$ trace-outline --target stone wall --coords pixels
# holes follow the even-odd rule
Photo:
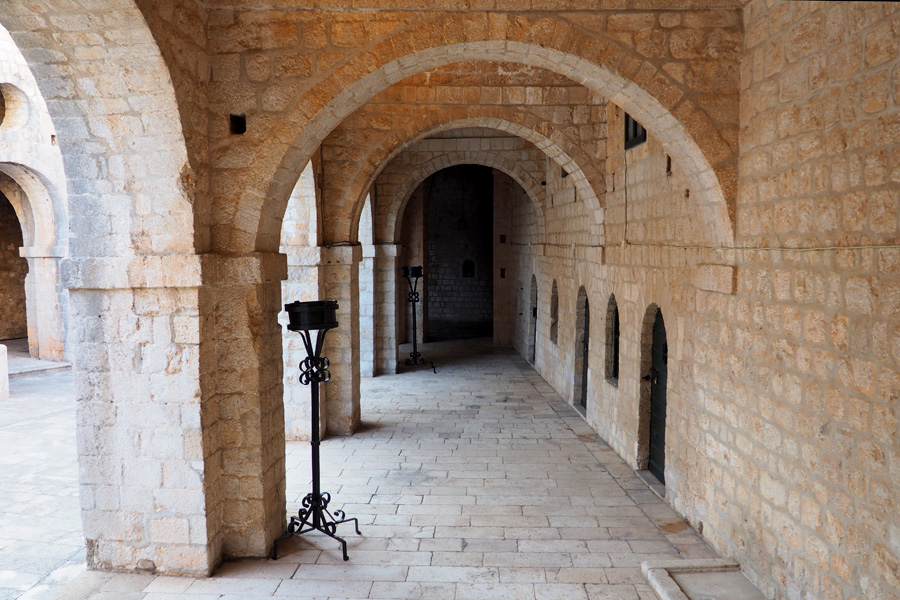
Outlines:
[[[429,341],[491,335],[493,327],[493,182],[491,171],[485,167],[461,166],[447,169],[433,175],[427,183],[431,189],[427,210],[427,228],[428,316],[426,325]]]
[[[751,249],[741,254],[735,301],[727,303],[704,293],[697,304],[710,327],[704,335],[711,361],[708,377],[696,381],[714,412],[702,434],[710,440],[711,459],[727,477],[710,479],[705,495],[712,527],[708,535],[723,550],[746,557],[758,582],[768,593],[797,598],[802,592],[825,598],[893,598],[900,589],[900,527],[898,516],[900,358],[896,346],[899,310],[898,183],[900,23],[895,5],[887,3],[753,3],[746,5],[741,110],[741,157],[736,242]]]
[[[0,339],[22,338],[27,336],[25,285],[25,279],[28,268],[26,260],[18,254],[22,244],[22,230],[12,206],[4,196],[0,193]]]
[[[890,4],[750,3],[747,7],[742,86],[740,187],[735,210],[737,252],[721,245],[716,223],[702,217],[706,196],[686,179],[682,158],[662,145],[651,127],[647,144],[621,152],[621,108],[611,107],[605,217],[607,245],[597,250],[548,213],[547,231],[559,230],[559,241],[571,244],[567,257],[551,243],[520,248],[517,263],[517,348],[526,353],[530,276],[537,274],[539,303],[537,369],[565,397],[572,398],[574,349],[548,341],[550,285],[556,279],[560,298],[560,341],[575,324],[575,292],[582,283],[591,302],[591,364],[603,366],[605,322],[608,297],[615,293],[621,318],[621,368],[616,386],[604,379],[600,367],[590,371],[588,420],[635,468],[646,465],[646,387],[640,380],[647,366],[647,323],[656,310],[662,310],[669,335],[669,383],[666,452],[667,499],[721,552],[739,559],[752,580],[771,598],[893,598],[900,587],[896,521],[897,419],[898,360],[891,348],[896,323],[894,255],[898,221],[896,182],[897,106],[892,84],[898,62],[896,19]],[[513,237],[533,240],[528,207],[520,202]]]
[[[371,303],[375,326],[388,333],[372,341],[375,369],[389,370],[405,297],[397,280],[402,207],[421,181],[440,169],[466,162],[492,167],[515,179],[525,193],[494,177],[510,220],[490,223],[509,237],[503,255],[516,348],[530,356],[532,279],[537,294],[536,368],[566,399],[574,396],[578,292],[583,286],[592,311],[588,420],[632,467],[644,467],[647,449],[648,323],[661,310],[670,336],[666,496],[720,552],[739,558],[752,579],[772,598],[890,598],[898,587],[898,305],[898,17],[891,3],[709,2],[648,0],[637,7],[590,6],[578,0],[474,10],[449,0],[414,9],[377,1],[338,0],[326,9],[175,0],[80,4],[61,0],[0,3],[0,18],[22,53],[1,49],[0,76],[27,96],[37,118],[18,128],[13,90],[0,129],[0,169],[23,192],[21,204],[53,218],[21,219],[28,263],[46,269],[33,285],[64,314],[59,269],[71,293],[69,330],[78,396],[83,514],[91,567],[205,574],[224,556],[265,555],[284,526],[284,434],[281,365],[300,362],[279,356],[284,333],[275,325],[283,294],[338,298],[343,328],[328,337],[335,380],[326,388],[328,430],[350,434],[359,423],[359,356],[369,342],[356,325]],[[614,293],[620,307],[621,373],[615,385],[603,378],[605,305]],[[319,181],[314,216],[289,207],[300,174],[312,157]],[[649,129],[648,142],[629,151],[622,148],[624,110]],[[358,248],[364,201],[375,182],[371,252]],[[550,298],[555,281],[559,302],[556,342],[550,342]],[[462,139],[448,132],[468,127],[505,132]],[[512,146],[495,153],[495,137]]]

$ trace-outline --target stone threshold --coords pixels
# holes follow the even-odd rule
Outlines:
[[[641,565],[644,576],[654,591],[661,600],[765,600],[764,596],[746,577],[740,569],[740,564],[731,559],[690,559],[667,561],[644,561]]]

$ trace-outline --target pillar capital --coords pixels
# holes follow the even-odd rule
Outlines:
[[[357,263],[362,259],[362,246],[359,244],[351,245],[339,245],[325,246],[321,247],[321,256],[322,260],[321,264],[324,266],[335,265],[349,265]]]
[[[63,287],[71,290],[80,289],[105,290],[142,288],[197,287],[201,286],[201,256],[175,254],[170,255],[135,256],[127,257],[89,257],[64,259],[61,266]]]

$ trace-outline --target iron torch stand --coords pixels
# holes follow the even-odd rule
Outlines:
[[[417,290],[417,284],[423,270],[421,266],[415,267],[402,267],[403,278],[406,278],[410,288],[408,299],[412,308],[412,336],[413,350],[410,354],[410,358],[405,359],[406,366],[426,366],[430,365],[436,375],[436,370],[434,362],[425,360],[418,351],[417,340],[417,324],[416,305],[419,300],[419,293]]]
[[[330,380],[329,363],[328,359],[320,355],[327,330],[337,326],[332,308],[331,321],[326,317],[324,326],[318,329],[315,346],[311,342],[310,329],[298,330],[289,325],[300,334],[307,352],[307,358],[300,363],[301,373],[299,378],[301,385],[311,385],[311,426],[312,491],[303,498],[302,506],[297,515],[290,518],[285,535],[275,540],[272,559],[277,559],[277,549],[279,541],[315,530],[320,532],[340,542],[344,561],[349,560],[346,541],[336,535],[336,526],[343,523],[354,522],[356,534],[361,535],[357,518],[347,518],[343,510],[328,510],[331,494],[321,492],[320,477],[319,384]],[[320,302],[296,303],[297,304],[325,304]],[[337,301],[331,301],[337,307]]]

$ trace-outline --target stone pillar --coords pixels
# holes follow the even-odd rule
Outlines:
[[[374,271],[374,319],[375,335],[374,348],[375,374],[392,374],[398,371],[398,354],[397,329],[399,321],[397,317],[398,305],[397,287],[398,283],[398,246],[394,244],[380,244],[375,246]]]
[[[350,435],[358,428],[360,421],[359,310],[359,266],[363,251],[359,245],[348,246],[335,246],[322,248],[322,274],[320,298],[324,300],[337,300],[339,304],[337,315],[339,327],[328,332],[323,353],[330,361],[331,381],[321,386],[326,395],[326,432],[332,435]]]
[[[197,256],[169,255],[140,257],[98,257],[62,262],[63,282],[69,290],[71,328],[69,337],[77,400],[76,418],[82,520],[89,568],[107,570],[154,570],[159,573],[208,575],[219,560],[209,513],[211,457],[204,445],[200,380],[198,291],[200,284],[200,264]]]
[[[201,296],[203,368],[204,440],[206,445],[209,509],[221,523],[221,552],[230,557],[264,557],[270,553],[275,538],[283,533],[286,520],[285,485],[285,434],[282,377],[282,336],[277,316],[281,308],[281,282],[288,275],[285,255],[276,253],[255,253],[244,255],[203,255],[203,287]]]
[[[362,248],[362,259],[359,269],[359,302],[360,368],[360,377],[370,377],[375,376],[375,266],[376,246],[366,243]]]
[[[515,287],[512,283],[509,239],[511,224],[513,186],[519,187],[509,176],[495,169],[493,175],[494,222],[493,227],[493,343],[499,346],[510,346],[512,342],[513,318],[514,305],[512,300]]]
[[[319,288],[321,280],[321,249],[317,247],[286,247],[288,278],[282,284],[281,310],[279,314],[279,322],[282,326],[285,429],[287,439],[292,440],[309,441],[311,437],[310,403],[311,399],[311,388],[300,383],[300,362],[306,358],[307,354],[300,335],[287,329],[288,317],[282,305],[296,301],[311,301],[319,299]],[[326,386],[322,386],[320,397],[320,435],[324,436],[325,432]]]
[[[29,349],[31,356],[48,360],[64,360],[66,356],[66,319],[68,312],[68,292],[62,285],[60,278],[59,264],[66,254],[65,248],[56,246],[49,247],[24,247],[19,250],[20,255],[27,260],[29,270],[25,280],[26,296],[26,307]]]

